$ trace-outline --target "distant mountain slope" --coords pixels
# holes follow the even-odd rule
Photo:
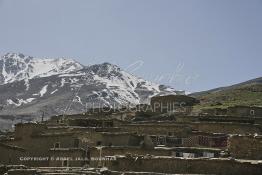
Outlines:
[[[194,93],[193,93],[189,95],[197,98],[200,99],[201,103],[198,107],[224,107],[236,105],[249,105],[262,106],[262,77],[261,77],[254,79],[241,83],[230,86],[218,88],[206,91]]]
[[[17,115],[22,116],[27,115],[36,117],[41,115],[44,110],[46,116],[50,116],[65,113],[80,113],[86,111],[86,108],[97,107],[104,105],[115,107],[130,105],[135,105],[141,103],[148,103],[151,96],[159,94],[175,94],[175,90],[166,86],[153,83],[140,78],[126,72],[117,66],[109,63],[98,64],[89,66],[84,66],[74,60],[60,59],[39,59],[21,54],[11,54],[7,54],[0,59],[0,115]]]

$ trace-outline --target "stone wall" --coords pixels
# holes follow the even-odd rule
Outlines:
[[[84,166],[87,161],[88,158],[84,149],[73,148],[69,148],[63,149],[50,149],[49,167],[63,167],[61,166],[68,167],[80,167]]]
[[[103,147],[101,152],[101,156],[105,156],[124,155],[130,154],[133,155],[143,155],[166,156],[174,156],[175,158],[176,154],[174,153],[193,153],[197,156],[203,156],[204,151],[205,152],[214,153],[214,157],[218,157],[221,150],[219,149],[198,148],[196,146],[195,148],[191,147],[175,147],[171,148],[163,147],[159,147],[151,149],[143,149],[139,147]],[[90,150],[90,156],[93,157],[99,157],[100,155],[100,150],[95,147],[92,147],[88,150]]]
[[[21,160],[20,162],[19,157],[24,156],[27,154],[26,150],[22,148],[16,146],[12,146],[0,143],[0,164],[11,165],[17,165],[21,164]]]
[[[142,149],[138,147],[103,147],[102,150],[102,156],[106,156],[123,155],[129,154],[136,155],[146,155],[148,154],[158,156],[171,156],[172,150],[168,149]],[[91,149],[90,147],[90,156],[93,157],[98,157],[100,156],[100,152],[96,147],[92,147]]]
[[[134,134],[126,133],[103,133],[102,136],[102,141],[103,145],[108,146],[112,145],[113,146],[139,146],[140,142],[143,141],[143,137]]]
[[[185,174],[187,173],[192,174],[216,174],[220,175],[245,174],[259,175],[262,174],[262,163],[256,163],[252,164],[251,162],[239,162],[235,160],[223,159],[216,158],[212,159],[203,159],[199,158],[189,159],[178,158],[166,157],[132,158],[123,157],[119,157],[114,161],[107,161],[105,165],[110,169],[120,171],[127,171],[150,172],[168,173]]]
[[[242,136],[234,135],[236,136],[231,136],[229,139],[229,150],[231,154],[232,157],[243,159],[250,159],[261,160],[262,158],[262,136]]]
[[[262,109],[261,107],[239,106],[235,106],[233,107],[229,107],[228,110],[228,115],[236,116],[241,117],[262,117]]]
[[[182,137],[186,137],[191,132],[191,128],[187,125],[181,124],[165,124],[167,123],[159,124],[154,124],[148,123],[150,124],[132,124],[122,125],[122,129],[123,131],[132,132],[137,132],[138,134],[153,135],[173,135]]]
[[[217,133],[236,134],[253,134],[257,133],[260,134],[261,132],[261,125],[257,124],[239,123],[234,123],[216,122],[194,122],[189,124],[192,128],[193,129],[200,131],[213,133]]]

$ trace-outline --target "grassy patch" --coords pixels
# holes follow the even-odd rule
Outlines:
[[[253,84],[244,85],[230,89],[223,90],[216,92],[211,92],[203,94],[202,95],[197,97],[202,102],[198,105],[194,106],[194,109],[215,108],[226,108],[230,106],[240,105],[251,106],[262,106],[262,84],[258,82],[258,84],[255,83]]]

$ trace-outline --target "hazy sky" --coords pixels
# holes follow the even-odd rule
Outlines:
[[[149,80],[170,85],[177,89],[183,89],[193,92],[232,84],[262,76],[262,0],[0,0],[0,54],[2,55],[8,52],[18,52],[37,57],[68,57],[73,58],[85,65],[106,62],[110,62],[130,71],[135,74]]]

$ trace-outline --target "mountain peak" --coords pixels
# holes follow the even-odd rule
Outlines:
[[[45,58],[44,59],[26,56],[22,54],[8,53],[0,61],[0,103],[4,108],[0,113],[28,113],[33,116],[43,109],[51,115],[61,114],[65,112],[69,113],[84,112],[87,107],[96,107],[102,105],[113,106],[132,105],[136,105],[140,103],[149,103],[150,98],[158,94],[176,94],[174,89],[156,84],[126,72],[116,65],[106,62],[88,66],[84,66],[71,59],[59,58],[55,59]],[[68,109],[68,102],[71,102],[70,109]]]
[[[121,71],[120,67],[119,67],[116,65],[106,62],[99,64],[95,64],[88,67],[91,70],[96,74],[101,75],[106,75],[110,73],[110,74],[112,73],[116,73],[120,71]]]
[[[25,54],[19,53],[9,52],[7,53],[0,58],[4,60],[10,59],[19,60],[25,60],[29,61],[29,60],[33,59],[33,57],[24,55]]]
[[[94,64],[108,69],[112,68],[110,69],[120,69],[120,67],[114,64],[107,62],[106,62],[99,64]]]
[[[46,58],[37,58],[29,56],[27,56],[21,53],[6,53],[0,60],[0,84],[4,84],[16,81],[30,79],[37,77],[42,77],[65,73],[72,71],[79,70],[83,68],[84,66],[77,62],[72,59],[58,58],[54,59]]]
[[[17,57],[24,58],[25,56],[25,55],[21,53],[9,52],[7,53],[2,57],[5,58],[13,58]]]

